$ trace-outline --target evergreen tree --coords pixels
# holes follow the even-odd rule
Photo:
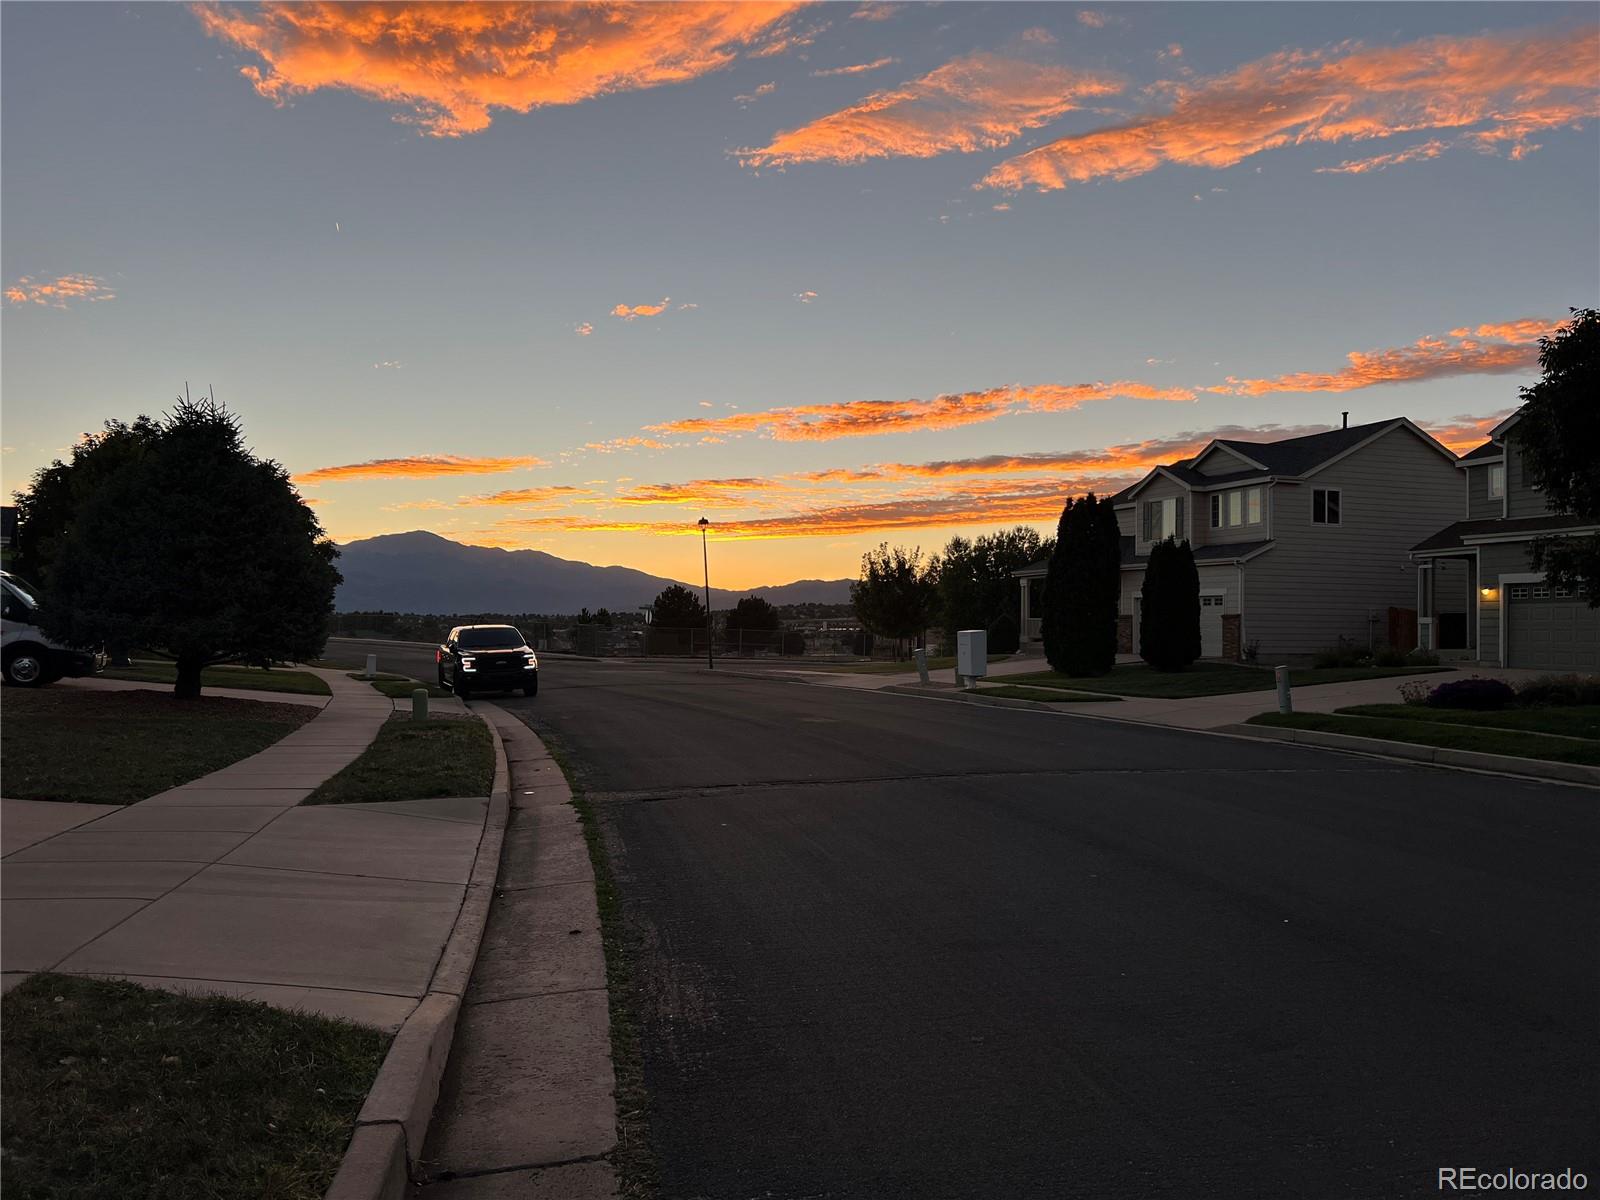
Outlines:
[[[198,696],[203,667],[227,661],[266,666],[277,660],[316,658],[323,649],[339,574],[333,563],[338,554],[278,463],[259,459],[245,447],[237,417],[210,401],[184,401],[160,423],[135,422],[144,445],[109,472],[96,474],[94,492],[83,496],[56,542],[42,584],[42,620],[48,633],[70,644],[122,644],[162,651],[176,659],[176,696]]]
[[[1091,493],[1066,505],[1045,589],[1045,650],[1054,669],[1073,676],[1105,675],[1115,664],[1120,575],[1120,539],[1114,511],[1109,500],[1099,500]]]
[[[1143,581],[1140,628],[1141,655],[1150,666],[1159,671],[1181,671],[1199,658],[1201,647],[1199,579],[1190,543],[1169,538],[1152,545]]]
[[[1080,513],[1081,501],[1069,497],[1058,521],[1056,540],[1050,556],[1042,597],[1041,632],[1046,658],[1053,670],[1065,672],[1072,660],[1068,644],[1070,627],[1069,600],[1073,578],[1082,574],[1080,561],[1086,546],[1085,540],[1079,533],[1084,514]]]

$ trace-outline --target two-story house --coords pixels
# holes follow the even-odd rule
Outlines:
[[[1169,536],[1191,542],[1200,578],[1202,656],[1235,660],[1252,651],[1268,662],[1305,660],[1344,637],[1363,648],[1389,642],[1391,608],[1411,615],[1417,594],[1410,552],[1420,539],[1460,513],[1460,479],[1454,454],[1406,418],[1393,419],[1273,442],[1215,439],[1193,458],[1153,469],[1140,482],[1112,497],[1123,537],[1119,652],[1138,652],[1140,592],[1151,545]],[[1023,631],[1031,639],[1039,637],[1038,605],[1047,564],[1041,561],[1014,573],[1022,582]]]
[[[1458,520],[1416,545],[1411,555],[1418,565],[1417,606],[1421,643],[1444,657],[1495,666],[1594,671],[1600,668],[1600,614],[1570,589],[1550,586],[1530,565],[1530,545],[1537,536],[1596,533],[1596,523],[1549,512],[1544,495],[1529,482],[1517,438],[1509,435],[1520,418],[1516,413],[1492,430],[1488,440],[1459,459]]]

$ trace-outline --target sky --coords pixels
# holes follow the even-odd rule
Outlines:
[[[1600,304],[1600,9],[1582,4],[238,4],[6,4],[0,8],[0,472],[8,492],[107,420],[163,411],[186,386],[235,410],[256,453],[281,461],[336,541],[422,528],[455,539],[699,579],[698,519],[710,519],[713,584],[732,588],[855,575],[863,551],[884,541],[924,547],[1022,522],[1051,529],[1066,495],[1114,489],[1223,435],[1257,440],[1406,415],[1460,451],[1474,445],[1537,376],[1538,339],[1575,308]]]

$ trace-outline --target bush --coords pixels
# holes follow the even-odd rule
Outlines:
[[[1475,710],[1495,710],[1505,708],[1516,701],[1516,692],[1500,679],[1474,677],[1442,683],[1430,693],[1427,702],[1429,707]]]
[[[780,644],[780,654],[787,656],[803,656],[806,648],[805,638],[800,632],[791,630],[782,633]]]
[[[861,630],[851,636],[849,644],[850,653],[860,657],[871,657],[874,647],[874,636],[870,631]]]
[[[1439,656],[1435,653],[1417,647],[1405,656],[1405,665],[1412,666],[1438,666],[1440,662]]]
[[[1002,614],[988,627],[987,634],[988,651],[992,653],[1014,653],[1020,648],[1020,633],[1017,621],[1008,614]]]
[[[1517,688],[1516,702],[1522,706],[1567,706],[1600,704],[1600,676],[1583,676],[1568,674],[1542,676],[1526,681]]]
[[[1421,680],[1415,680],[1402,684],[1398,689],[1403,703],[1407,705],[1422,706],[1427,704],[1432,688],[1428,682]]]
[[[1152,545],[1141,590],[1140,625],[1139,633],[1142,657],[1155,671],[1182,671],[1199,658],[1201,648],[1199,579],[1190,544],[1169,539]]]
[[[1407,654],[1395,647],[1386,645],[1378,650],[1373,656],[1372,664],[1379,667],[1400,668],[1409,665]]]
[[[1314,668],[1346,668],[1366,665],[1367,655],[1352,641],[1341,636],[1333,647],[1325,648],[1314,655],[1313,664]]]

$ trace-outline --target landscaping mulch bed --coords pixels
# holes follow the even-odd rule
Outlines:
[[[104,691],[60,686],[38,689],[6,688],[0,706],[3,710],[4,791],[9,798],[129,804],[206,775],[263,750],[319,714],[321,709],[307,705],[217,697],[183,699],[155,690]]]

